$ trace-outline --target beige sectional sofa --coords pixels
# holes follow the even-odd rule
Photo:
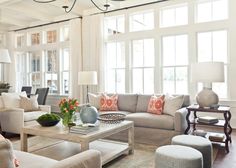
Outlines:
[[[173,116],[168,114],[158,115],[152,114],[147,112],[148,104],[150,99],[152,95],[132,94],[118,94],[118,106],[119,112],[126,114],[126,120],[130,120],[134,122],[135,130],[135,142],[150,144],[157,144],[162,145],[171,143],[171,138],[176,135],[183,133],[187,126],[186,119],[187,110],[184,108],[190,104],[190,98],[187,94],[183,96],[183,102],[181,108],[173,112],[171,112]],[[122,133],[112,137],[112,139],[126,140],[127,132],[122,132]],[[91,105],[97,106],[95,98],[90,93],[90,101]],[[174,97],[180,95],[173,95]],[[98,99],[98,95],[96,98]],[[112,94],[107,94],[110,95]]]

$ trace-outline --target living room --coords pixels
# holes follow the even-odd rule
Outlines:
[[[124,167],[154,167],[158,168],[173,167],[191,168],[212,167],[217,168],[230,167],[236,167],[236,151],[234,146],[236,138],[235,130],[236,126],[236,91],[234,87],[236,83],[235,75],[236,69],[236,49],[234,45],[236,41],[236,0],[79,0],[0,0],[0,94],[0,115],[1,133],[6,139],[0,138],[0,142],[7,143],[9,151],[13,145],[15,156],[15,165],[7,164],[6,146],[0,146],[0,151],[4,150],[0,156],[0,167],[45,167],[46,162],[48,167],[88,167],[92,168],[103,167],[111,168]],[[44,127],[37,122],[41,116],[60,118],[56,126]],[[82,134],[77,131],[78,122],[80,127],[84,127],[94,129],[91,133]],[[35,164],[31,163],[33,159]]]

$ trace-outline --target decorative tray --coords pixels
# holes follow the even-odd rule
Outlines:
[[[98,120],[100,120],[102,122],[112,124],[120,123],[120,122],[124,121],[126,115],[122,113],[119,113],[111,112],[109,113],[104,113],[99,115]]]

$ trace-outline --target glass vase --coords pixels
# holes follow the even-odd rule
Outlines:
[[[65,113],[63,116],[62,122],[65,127],[68,127],[69,125],[69,123],[73,123],[74,119],[74,113],[70,114],[71,113]]]

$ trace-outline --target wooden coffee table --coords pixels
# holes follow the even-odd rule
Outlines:
[[[128,131],[128,142],[126,143],[115,141],[102,140],[102,146],[106,148],[106,151],[108,147],[112,147],[110,152],[108,153],[110,154],[106,154],[105,155],[103,151],[101,151],[103,164],[105,164],[121,155],[126,154],[133,154],[134,150],[134,125],[132,121],[123,121],[123,122],[116,124],[107,124],[101,123],[99,127],[99,130],[97,131],[92,132],[86,135],[79,134],[69,133],[69,130],[64,128],[60,122],[57,126],[51,127],[43,127],[39,125],[25,126],[22,128],[21,135],[21,150],[27,152],[28,150],[28,135],[33,135],[46,137],[56,139],[68,141],[78,143],[80,144],[80,152],[90,149],[90,143],[94,145],[95,142],[98,142],[98,145],[101,139],[108,137],[112,135],[120,132],[126,130]],[[101,150],[101,147],[97,148]],[[106,145],[107,142],[107,147]]]

